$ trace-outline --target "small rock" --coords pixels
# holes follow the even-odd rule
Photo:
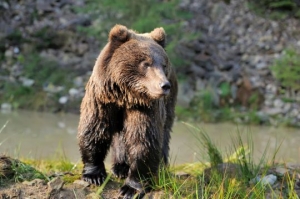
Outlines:
[[[269,94],[270,93],[276,94],[277,92],[277,87],[275,85],[269,84],[266,86],[266,90]]]
[[[84,188],[89,186],[91,185],[87,182],[82,180],[76,180],[72,183],[74,184],[76,188]]]
[[[292,117],[296,117],[300,114],[299,113],[298,109],[294,109],[290,112],[290,116]]]
[[[182,171],[178,171],[180,172],[176,172],[175,175],[176,177],[181,178],[186,178],[190,176],[191,175],[187,173]]]
[[[13,52],[16,54],[18,54],[20,51],[18,47],[14,47]]]
[[[59,103],[62,104],[66,104],[68,100],[68,97],[67,96],[63,96],[59,98]]]
[[[281,167],[279,167],[275,169],[275,171],[279,176],[283,176],[289,172],[289,170],[285,168]]]
[[[260,182],[261,182],[262,185],[272,185],[276,182],[277,178],[278,177],[272,174],[268,174],[270,175],[264,176],[262,179],[260,176],[256,176],[256,177],[250,180],[250,184],[254,184]]]
[[[282,109],[280,108],[268,108],[263,111],[268,115],[272,115],[271,116],[277,115],[282,113]]]
[[[13,51],[9,49],[7,51],[6,49],[4,56],[5,54],[5,57],[9,58],[13,57]]]
[[[292,106],[291,107],[291,103],[286,103],[285,105],[284,103],[283,110],[284,114],[285,113],[289,112]]]
[[[57,123],[58,127],[61,128],[65,128],[66,126],[67,125],[63,122],[61,121]]]
[[[270,174],[266,176],[265,176],[261,179],[261,183],[264,185],[268,185],[266,184],[273,185],[277,180],[277,176],[273,175],[274,174]]]
[[[280,99],[275,99],[273,103],[274,107],[278,108],[282,108],[284,104],[284,102]]]
[[[266,63],[264,62],[260,62],[256,64],[256,69],[261,70],[266,69],[268,67]]]
[[[73,80],[73,82],[76,87],[80,87],[83,86],[83,78],[79,76],[77,77]]]
[[[59,177],[57,177],[53,179],[46,184],[48,184],[48,188],[51,190],[58,190],[62,189],[62,188],[64,184],[63,180]]]
[[[35,82],[34,80],[23,77],[19,79],[21,80],[23,86],[27,87],[31,87]]]
[[[71,88],[69,91],[70,96],[71,96],[73,97],[78,96],[79,92],[79,90],[74,88]]]
[[[9,103],[2,103],[1,106],[1,111],[6,112],[11,112],[12,108],[12,105]]]

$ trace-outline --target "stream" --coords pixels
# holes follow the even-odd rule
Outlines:
[[[189,163],[199,161],[208,161],[207,156],[199,140],[199,131],[194,128],[198,128],[207,133],[210,138],[219,148],[224,156],[233,153],[234,149],[233,144],[238,134],[244,140],[250,136],[254,146],[254,160],[258,161],[263,157],[264,151],[267,151],[267,157],[271,158],[280,145],[280,147],[276,155],[276,161],[295,162],[300,163],[300,129],[260,126],[248,126],[225,123],[208,124],[204,123],[191,124],[179,121],[174,124],[170,148],[170,159],[171,164]],[[19,112],[0,113],[0,137],[0,154],[5,154],[17,158],[32,158],[36,159],[65,157],[73,162],[80,162],[80,156],[76,138],[79,115],[69,114],[58,114],[24,111],[17,111]],[[106,163],[110,163],[110,158],[109,154]]]

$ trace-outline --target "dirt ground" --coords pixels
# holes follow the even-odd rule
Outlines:
[[[120,186],[117,182],[108,182],[104,190],[99,196],[96,191],[100,188],[89,184],[81,180],[76,180],[71,184],[65,184],[61,177],[57,177],[47,183],[43,180],[39,179],[35,179],[31,181],[25,181],[21,183],[16,183],[4,186],[0,188],[0,199],[66,199],[93,199],[97,198],[110,199],[118,198],[118,190]]]
[[[6,186],[0,188],[0,199],[99,199],[97,198],[106,199],[115,199],[119,198],[118,192],[121,184],[117,182],[110,181],[105,187],[104,191],[98,195],[97,192],[100,188],[92,185],[91,186],[87,183],[81,180],[77,180],[71,184],[64,184],[61,178],[58,177],[47,183],[43,180],[37,179],[30,181],[25,181],[21,183],[17,183]],[[153,199],[162,197],[163,192],[157,191],[156,192],[152,192],[146,195],[145,198]]]
[[[46,175],[40,172],[31,166],[22,162],[19,160],[8,157],[9,156],[0,155],[0,199],[96,199],[100,198],[103,199],[112,199],[119,198],[119,190],[123,183],[122,180],[118,180],[113,177],[105,184],[104,188],[90,184],[80,179],[80,174],[68,172],[58,174]],[[143,198],[161,198],[161,192],[158,191],[154,191],[148,194]]]

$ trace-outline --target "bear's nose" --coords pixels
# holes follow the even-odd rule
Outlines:
[[[168,82],[164,82],[160,84],[160,86],[163,90],[165,94],[166,92],[166,95],[169,91],[171,87],[171,84]]]

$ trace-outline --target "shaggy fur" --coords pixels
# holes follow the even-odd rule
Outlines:
[[[103,163],[110,146],[112,146],[113,156],[113,164],[112,171],[118,178],[126,178],[125,183],[120,192],[125,198],[131,198],[137,192],[144,194],[146,187],[142,185],[141,180],[146,180],[151,176],[156,174],[161,161],[168,165],[170,132],[174,119],[174,110],[177,92],[177,79],[164,49],[165,41],[165,33],[163,28],[157,28],[149,33],[139,34],[120,25],[116,25],[109,33],[109,41],[100,54],[96,62],[91,76],[86,86],[86,92],[81,105],[81,112],[78,133],[79,146],[84,167],[82,175],[84,180],[97,185],[102,184],[106,177],[106,171]]]

